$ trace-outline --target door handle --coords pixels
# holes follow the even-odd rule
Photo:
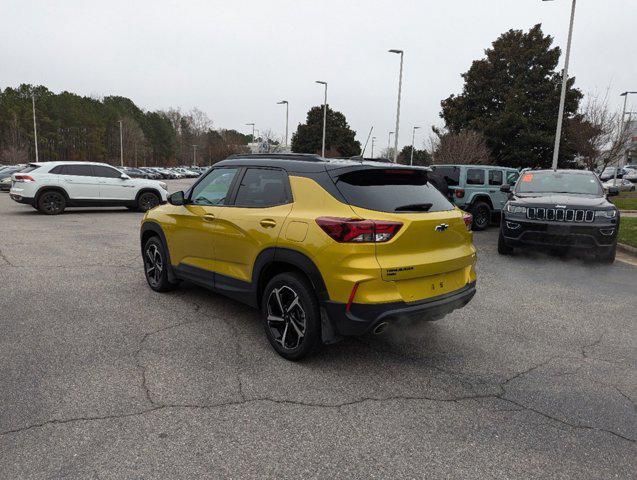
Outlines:
[[[272,219],[264,219],[260,221],[260,225],[265,228],[272,228],[276,226],[276,221]]]
[[[207,214],[203,215],[203,220],[206,221],[211,222],[215,220],[215,215],[213,214]]]

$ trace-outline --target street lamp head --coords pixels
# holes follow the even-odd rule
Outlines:
[[[315,81],[315,83],[320,84],[327,85],[327,82],[325,81]]]
[[[249,126],[255,126],[255,123],[247,123],[244,125]]]
[[[403,50],[395,49],[391,49],[387,51],[391,53],[402,54],[403,52]]]
[[[414,126],[413,129],[416,130],[422,128],[419,126]]]
[[[288,101],[287,100],[284,100],[277,102],[277,104],[288,104]]]
[[[637,94],[637,91],[627,91],[622,93],[621,92],[620,96],[626,96],[632,94]]]

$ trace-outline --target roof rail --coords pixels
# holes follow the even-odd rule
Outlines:
[[[231,159],[239,159],[243,158],[250,159],[258,159],[262,158],[267,159],[294,160],[320,162],[324,161],[323,157],[319,155],[315,154],[293,153],[258,153],[256,154],[233,154],[226,158]]]

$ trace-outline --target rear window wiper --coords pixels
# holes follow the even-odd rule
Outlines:
[[[394,211],[423,211],[425,212],[430,210],[433,204],[431,203],[425,203],[421,204],[410,204],[397,207],[396,207]]]

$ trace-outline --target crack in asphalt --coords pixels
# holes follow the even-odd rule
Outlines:
[[[564,426],[574,429],[603,432],[632,443],[636,440],[609,429],[572,422],[525,404],[521,401],[507,397],[507,385],[515,380],[541,368],[556,359],[565,357],[555,355],[513,375],[496,384],[489,385],[498,389],[497,393],[476,394],[471,383],[462,378],[465,374],[460,372],[450,371],[438,366],[425,363],[426,359],[407,355],[388,349],[377,348],[357,338],[355,340],[372,351],[385,355],[389,354],[412,362],[416,362],[422,366],[444,373],[475,393],[471,395],[451,395],[447,397],[432,397],[424,395],[395,395],[383,397],[366,397],[341,402],[325,403],[267,397],[246,397],[243,387],[241,376],[242,355],[239,330],[225,318],[220,319],[230,328],[237,339],[235,351],[237,362],[237,379],[239,399],[215,404],[182,404],[178,403],[166,404],[155,401],[151,389],[148,384],[146,374],[147,366],[142,363],[140,357],[148,339],[157,334],[187,325],[219,318],[203,312],[204,317],[163,326],[143,334],[133,355],[141,378],[141,385],[149,408],[133,412],[98,416],[84,416],[61,419],[54,419],[0,432],[0,437],[15,434],[50,425],[61,425],[74,422],[83,422],[112,420],[136,417],[166,409],[195,409],[204,410],[217,409],[230,406],[239,406],[267,402],[277,404],[316,408],[341,409],[345,407],[371,402],[410,401],[423,401],[447,403],[456,403],[486,399],[498,399],[518,408],[515,409],[497,409],[497,411],[528,411]],[[193,301],[188,301],[183,295],[175,295],[196,312],[201,312],[201,305]],[[593,343],[580,347],[582,358],[587,359],[586,350],[599,344],[602,340],[603,335]],[[635,402],[617,387],[613,387],[634,406]]]
[[[15,267],[15,265],[10,261],[8,259],[2,251],[1,249],[0,252],[0,260],[1,260],[6,263],[6,265],[10,266],[11,267]]]

